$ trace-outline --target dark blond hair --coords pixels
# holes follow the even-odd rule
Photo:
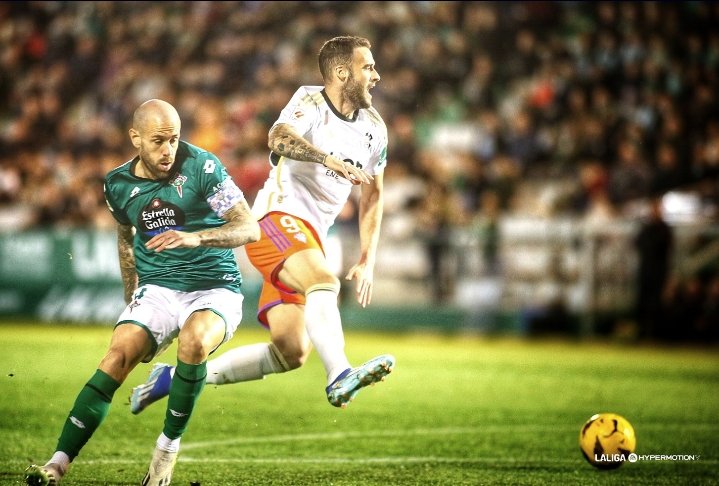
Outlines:
[[[352,56],[354,49],[361,47],[372,48],[368,39],[355,36],[339,36],[326,41],[320,49],[318,59],[320,72],[324,80],[327,81],[331,78],[332,69],[339,65],[350,65],[352,60]]]

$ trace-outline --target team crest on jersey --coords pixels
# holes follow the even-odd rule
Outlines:
[[[295,120],[298,120],[304,116],[304,112],[303,111],[298,109],[299,110],[295,110],[292,115],[291,118]]]
[[[170,181],[171,185],[175,187],[177,191],[180,198],[184,197],[183,196],[182,188],[183,184],[187,181],[187,177],[179,173]]]

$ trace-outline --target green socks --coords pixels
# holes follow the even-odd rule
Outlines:
[[[121,386],[118,382],[102,371],[98,369],[79,393],[62,430],[56,450],[64,452],[72,459],[74,459],[107,415],[114,393]]]
[[[79,393],[62,430],[56,450],[66,453],[71,460],[75,458],[108,414],[113,395],[121,384],[102,371],[98,369]],[[206,377],[206,362],[196,365],[187,364],[178,360],[177,366],[171,383],[165,422],[163,432],[169,439],[177,439],[184,433],[196,402],[204,386]]]
[[[204,386],[207,373],[207,367],[206,362],[197,365],[187,364],[178,360],[174,375],[171,382],[168,401],[168,405],[163,432],[170,439],[176,439],[182,436],[186,429],[196,402]]]

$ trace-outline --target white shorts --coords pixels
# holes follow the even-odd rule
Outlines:
[[[155,357],[159,356],[174,340],[192,313],[201,310],[211,310],[225,322],[225,342],[232,338],[242,318],[243,295],[224,288],[190,292],[178,291],[154,285],[144,285],[135,290],[131,301],[119,317],[116,324],[129,323],[137,325],[145,329],[152,342],[152,350],[142,361],[149,362]]]

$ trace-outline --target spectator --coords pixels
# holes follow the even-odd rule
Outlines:
[[[648,218],[642,226],[635,240],[635,244],[639,255],[639,266],[637,279],[636,317],[639,327],[640,337],[650,339],[657,337],[655,326],[661,317],[661,308],[662,296],[669,277],[670,259],[673,246],[673,234],[671,228],[663,219],[660,199],[655,199],[651,201]]]

